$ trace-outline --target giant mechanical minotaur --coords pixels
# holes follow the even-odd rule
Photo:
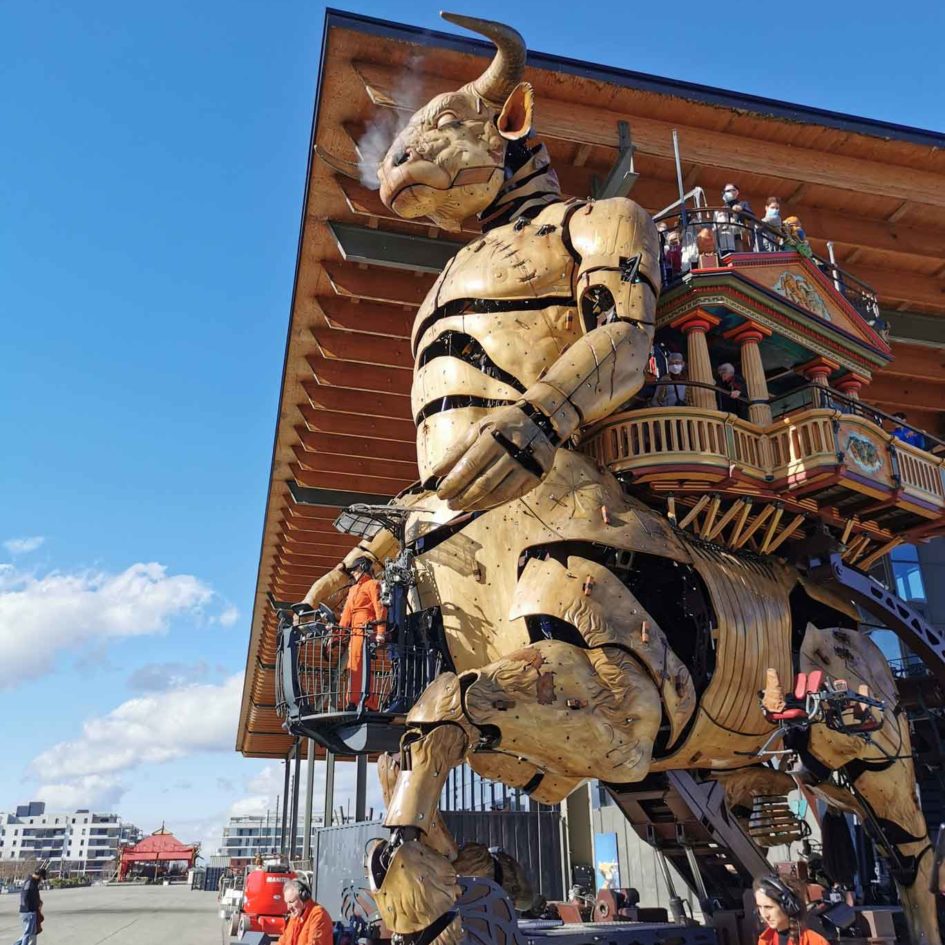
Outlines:
[[[479,774],[525,789],[544,804],[558,803],[586,777],[627,784],[657,769],[750,769],[762,781],[767,770],[752,759],[773,732],[756,695],[770,669],[782,680],[818,667],[895,704],[895,684],[877,648],[856,629],[857,613],[847,599],[812,585],[780,559],[722,549],[692,540],[658,513],[625,494],[617,480],[576,448],[583,430],[617,411],[642,386],[660,285],[658,235],[650,216],[631,200],[564,201],[544,147],[530,142],[534,92],[523,80],[526,48],[516,31],[492,22],[448,15],[450,21],[490,37],[498,50],[484,75],[453,93],[437,96],[415,113],[377,169],[384,203],[403,218],[424,216],[447,230],[476,214],[484,231],[449,262],[419,309],[412,338],[415,361],[412,395],[422,489],[395,501],[413,510],[406,534],[415,552],[420,607],[439,607],[455,672],[440,675],[411,710],[400,753],[380,763],[390,840],[374,851],[370,868],[377,904],[388,926],[405,940],[452,942],[462,936],[456,905],[457,848],[438,815],[438,798],[450,768],[466,761]],[[834,806],[846,807],[882,827],[896,849],[901,896],[917,942],[938,942],[925,823],[917,806],[906,717],[889,710],[868,740],[813,725],[803,751],[824,782],[828,772],[844,768],[851,791],[824,785]],[[309,603],[330,599],[348,580],[345,567],[366,551],[380,561],[395,551],[393,537],[383,532],[313,586]],[[688,614],[701,609],[714,627],[716,663],[711,674],[698,673]],[[656,586],[663,598],[654,619]]]

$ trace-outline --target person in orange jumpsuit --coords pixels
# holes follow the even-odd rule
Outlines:
[[[385,640],[387,611],[381,602],[380,593],[380,582],[373,577],[373,564],[370,558],[362,555],[352,564],[351,573],[355,580],[348,593],[340,621],[340,627],[349,631],[350,635],[347,666],[349,673],[346,710],[351,712],[359,706],[362,696],[362,679],[364,652],[364,639],[374,632],[376,642],[381,643]],[[369,708],[377,709],[376,693],[370,693],[366,703]]]
[[[284,931],[275,945],[333,945],[333,926],[327,911],[313,900],[307,884],[300,880],[290,880],[283,885],[283,895],[289,917]]]
[[[757,877],[753,885],[757,912],[765,927],[759,936],[758,945],[829,945],[826,939],[814,931],[804,927],[805,904],[802,892],[774,875]]]

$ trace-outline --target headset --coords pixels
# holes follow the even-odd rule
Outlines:
[[[300,901],[307,902],[312,899],[312,893],[309,885],[307,881],[301,878],[297,878],[295,881],[298,886],[298,896]]]
[[[804,912],[804,905],[798,896],[789,886],[776,876],[766,876],[761,879],[760,886],[762,892],[777,903],[789,918],[798,919]]]

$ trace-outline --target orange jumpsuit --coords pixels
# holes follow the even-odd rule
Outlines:
[[[275,945],[332,945],[333,939],[333,928],[331,920],[326,910],[312,901],[305,903],[304,910],[300,917],[290,916],[285,929]]]
[[[347,705],[359,706],[362,695],[362,677],[365,636],[370,637],[373,633],[384,629],[383,624],[386,620],[387,612],[380,599],[380,583],[369,575],[363,574],[349,590],[340,621],[340,626],[350,631],[348,658],[349,683],[347,697]],[[376,693],[366,703],[369,708],[376,709]],[[365,626],[371,621],[376,621],[381,625],[374,629]]]

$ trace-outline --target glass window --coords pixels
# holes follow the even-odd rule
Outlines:
[[[890,554],[890,561],[897,594],[904,600],[925,602],[926,596],[923,579],[917,549],[914,545],[908,544],[895,547]]]

